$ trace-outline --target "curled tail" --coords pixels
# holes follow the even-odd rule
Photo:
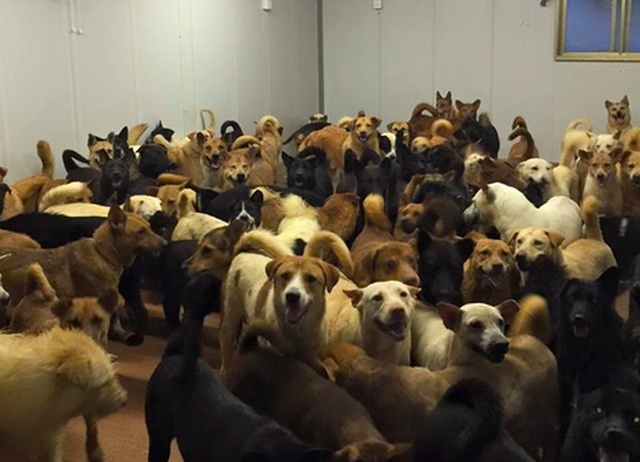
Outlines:
[[[66,171],[69,173],[82,167],[77,165],[75,161],[77,161],[87,165],[89,164],[89,160],[77,152],[72,150],[66,150],[62,152],[63,163]]]
[[[593,196],[588,196],[583,200],[582,207],[582,211],[585,224],[585,238],[604,242],[602,233],[598,217],[598,200]]]
[[[191,180],[189,177],[181,175],[170,173],[163,173],[158,176],[157,181],[159,185],[181,185],[189,183]]]
[[[508,138],[511,142],[517,137],[522,137],[526,142],[527,146],[524,154],[522,158],[524,159],[528,159],[532,158],[534,154],[535,142],[529,131],[524,127],[515,129],[509,136]]]
[[[255,145],[260,146],[261,144],[259,140],[255,137],[250,135],[242,135],[237,138],[233,143],[231,149],[233,150],[245,148]]]
[[[314,146],[310,146],[305,148],[298,153],[297,157],[304,158],[315,156],[317,163],[326,163],[327,157],[326,159],[326,154],[324,150],[318,147]]]
[[[573,168],[577,153],[579,149],[588,149],[591,141],[591,136],[589,132],[573,130],[566,133],[563,139],[562,146],[562,151],[560,155],[559,164],[569,168]]]
[[[392,227],[391,223],[385,212],[385,204],[384,199],[381,195],[375,194],[370,194],[364,200],[363,205],[366,225],[378,228],[379,230],[391,233]]]
[[[202,126],[204,130],[209,130],[213,133],[215,131],[216,121],[215,115],[213,111],[209,109],[202,109],[201,111],[200,109],[200,114]],[[205,114],[209,116],[209,122],[208,125],[205,121]]]
[[[565,132],[578,129],[578,127],[583,126],[586,131],[591,132],[593,131],[593,127],[591,123],[588,119],[584,118],[578,118],[573,120],[568,124],[568,125],[565,131]]]
[[[412,114],[411,118],[414,118],[420,116],[425,110],[429,112],[432,116],[436,117],[439,113],[437,109],[429,103],[423,103],[425,102],[417,104],[412,112]]]
[[[548,305],[545,299],[537,295],[530,294],[524,297],[520,302],[520,309],[515,318],[508,332],[508,337],[515,337],[521,335],[529,335],[537,338],[544,343],[548,344],[551,338],[551,323]]]
[[[37,154],[40,159],[42,164],[41,173],[47,176],[52,179],[54,175],[55,169],[55,163],[53,154],[51,148],[50,144],[44,140],[40,140],[37,144]]]
[[[25,287],[25,294],[29,294],[38,291],[42,294],[43,301],[53,301],[57,295],[55,290],[51,285],[46,276],[43,269],[39,263],[34,263],[29,266],[26,274]]]
[[[222,125],[220,130],[221,136],[228,134],[230,128],[232,129],[230,133],[238,134],[238,136],[244,135],[242,129],[238,123],[239,122],[237,122],[233,120],[226,120]]]
[[[195,212],[195,206],[197,198],[196,192],[191,189],[188,188],[184,189],[178,194],[177,215],[178,221],[191,213]]]
[[[454,131],[453,126],[449,120],[445,119],[437,119],[433,124],[431,128],[432,132],[432,136],[437,136],[449,139],[453,138]]]
[[[127,138],[127,144],[130,146],[138,144],[140,139],[146,130],[148,129],[149,125],[145,123],[141,123],[136,125],[129,130]]]
[[[514,130],[517,128],[521,128],[528,129],[527,123],[523,117],[518,115],[513,120],[511,128]]]
[[[316,257],[334,264],[330,257],[331,254],[337,262],[337,266],[348,278],[352,278],[354,273],[354,265],[348,248],[343,240],[337,235],[328,231],[318,231],[310,239],[305,248],[303,255],[306,257]]]
[[[153,137],[153,142],[157,144],[161,145],[167,149],[169,149],[173,147],[172,143],[165,138],[162,134],[158,134]]]
[[[293,255],[292,250],[272,233],[266,230],[257,229],[244,234],[239,240],[234,249],[234,255],[245,252],[261,253],[269,256],[273,258],[289,255]]]

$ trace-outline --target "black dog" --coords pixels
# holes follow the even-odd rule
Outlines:
[[[0,222],[0,229],[25,234],[40,244],[42,248],[55,248],[83,238],[91,237],[96,229],[105,221],[105,218],[99,217],[71,217],[41,213],[29,213],[27,214],[21,214],[4,221]]]
[[[221,139],[225,144],[228,151],[231,151],[233,144],[236,140],[238,138],[244,134],[242,129],[236,121],[232,120],[226,120],[222,125],[220,129]],[[231,128],[231,131],[228,130]]]
[[[229,209],[230,213],[230,222],[237,219],[247,223],[247,230],[251,230],[259,227],[261,223],[263,199],[263,195],[261,191],[257,190],[247,199],[240,199],[231,204]]]
[[[147,178],[155,180],[161,174],[171,172],[177,168],[176,164],[174,163],[168,158],[166,148],[160,145],[152,144],[140,146],[138,151],[139,157],[139,168],[141,175]]]
[[[162,135],[167,141],[171,142],[173,136],[175,131],[169,128],[163,126],[161,119],[156,126],[145,140],[145,144],[150,145],[154,143],[154,137],[157,135]]]
[[[325,152],[321,149],[316,147],[309,147],[300,152],[295,158],[283,152],[282,155],[283,161],[287,169],[287,186],[291,188],[295,188],[314,192],[320,196],[326,198],[333,193],[333,187],[329,171]]]
[[[259,415],[220,385],[213,371],[199,356],[203,314],[208,310],[202,306],[210,301],[196,298],[185,300],[185,321],[181,330],[172,337],[163,358],[148,382],[145,409],[145,418],[149,439],[149,462],[165,462],[169,460],[172,439],[177,439],[181,454],[185,462],[237,461],[242,462],[326,462],[332,461],[332,452],[304,444],[290,432],[272,421]]]
[[[640,240],[636,238],[640,233],[640,217],[634,216],[613,216],[611,217],[600,217],[599,220],[604,240],[610,247],[616,259],[620,274],[621,279],[625,281],[633,278],[634,269],[635,269],[634,261],[640,252]]]
[[[496,462],[500,461],[519,462],[534,462],[532,458],[508,435],[502,426],[503,412],[500,400],[494,391],[484,382],[473,379],[467,379],[459,382],[448,389],[424,423],[424,430],[419,437],[414,460],[418,462]]]
[[[444,175],[450,172],[454,172],[454,181],[461,181],[464,173],[464,158],[453,148],[448,144],[444,144],[427,150],[424,155],[426,164],[428,169]]]
[[[418,233],[417,247],[419,255],[419,275],[421,282],[421,297],[426,301],[434,305],[440,302],[447,302],[459,305],[462,304],[461,286],[463,277],[463,264],[474,250],[474,242],[470,239],[463,239],[454,243],[447,239],[433,238],[422,228]]]
[[[470,144],[476,143],[482,147],[484,152],[488,154],[493,158],[497,158],[498,153],[500,149],[500,143],[498,134],[495,128],[491,123],[486,115],[480,115],[480,121],[470,118],[465,119],[460,129],[455,132],[454,137],[460,142],[457,146],[461,153],[464,153],[464,149]]]
[[[561,462],[640,462],[640,397],[636,390],[629,390],[607,386],[588,393],[579,397],[569,430],[562,449]]]

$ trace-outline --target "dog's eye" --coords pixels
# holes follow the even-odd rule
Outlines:
[[[408,296],[407,292],[403,291],[400,294],[400,295],[402,298],[406,298]]]
[[[282,272],[281,276],[280,276],[283,281],[285,281],[285,282],[290,280],[292,276],[291,277],[291,273],[287,272],[283,273]]]
[[[502,257],[507,257],[511,254],[508,251],[504,250],[503,249],[500,253]]]
[[[608,168],[612,165],[609,163],[605,163],[604,166],[604,168]]]
[[[376,294],[376,295],[372,297],[372,300],[376,302],[381,302],[383,298],[382,295],[378,294]]]
[[[482,257],[486,257],[490,256],[490,251],[488,250],[482,250],[480,253],[480,254]]]
[[[306,279],[307,283],[312,284],[316,283],[317,282],[317,278],[315,276],[311,275],[307,275],[305,279]]]
[[[533,172],[534,171],[538,171],[538,167],[537,166],[533,166],[535,167],[532,167]]]
[[[634,416],[633,420],[632,418],[633,423],[637,425],[640,424],[640,417],[636,416]]]
[[[170,205],[174,205],[176,201],[175,199],[170,199],[166,202]]]
[[[79,329],[81,328],[81,324],[79,320],[77,319],[73,319],[69,321],[69,326],[75,329]]]
[[[594,413],[597,415],[602,415],[604,413],[604,409],[601,407],[599,406],[594,409]]]
[[[516,242],[517,245],[521,245],[523,242],[523,240],[522,239],[518,239]]]
[[[482,330],[483,328],[484,327],[482,322],[478,321],[475,321],[471,323],[470,322],[469,326],[471,329],[476,330]]]
[[[538,247],[543,245],[542,241],[538,240],[534,240],[533,245]]]
[[[212,250],[212,249],[208,247],[204,247],[201,252],[203,256],[206,256],[210,254]]]
[[[137,235],[140,237],[144,236],[146,234],[146,230],[145,229],[141,229],[137,231]]]
[[[628,167],[632,169],[635,168],[635,164],[629,164]]]

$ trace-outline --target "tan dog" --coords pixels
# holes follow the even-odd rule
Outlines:
[[[329,171],[335,186],[339,179],[339,175],[344,167],[344,155],[343,146],[350,135],[348,130],[338,125],[330,125],[320,130],[310,133],[301,144],[298,153],[306,148],[312,146],[321,148],[326,154],[329,162]],[[347,123],[347,129],[353,125],[352,121]]]
[[[168,184],[158,187],[150,187],[148,191],[150,195],[154,195],[161,200],[162,211],[169,216],[173,216],[177,214],[177,203],[180,192],[186,188],[187,182],[178,185]]]
[[[269,162],[263,159],[261,147],[253,145],[247,148],[236,149],[222,155],[222,168],[223,176],[221,189],[225,190],[246,184],[251,185],[266,185],[274,183],[274,172],[272,167]]]
[[[22,203],[26,212],[33,212],[38,210],[37,204],[38,198],[43,187],[53,179],[55,168],[54,156],[52,152],[51,147],[47,141],[41,140],[37,144],[37,154],[40,159],[42,165],[40,173],[26,177],[15,183],[11,187],[12,194],[16,195]]]
[[[476,152],[472,150],[466,155],[464,164],[465,166],[464,177],[466,184],[477,186],[483,181],[490,183],[498,182],[515,188],[521,191],[525,189],[526,185],[519,176],[517,170],[507,162],[501,159],[494,159],[484,153]]]
[[[391,441],[412,441],[418,438],[426,415],[433,409],[439,399],[451,385],[465,378],[475,378],[487,382],[500,397],[505,407],[505,427],[514,440],[536,459],[551,462],[555,458],[558,398],[557,367],[554,356],[539,338],[531,336],[537,323],[545,326],[543,335],[550,331],[550,321],[545,301],[539,297],[529,297],[522,301],[522,307],[516,318],[523,316],[527,322],[520,323],[518,334],[508,339],[508,351],[501,362],[495,363],[489,359],[498,359],[498,344],[505,344],[499,325],[504,319],[499,310],[491,306],[483,308],[487,311],[486,321],[469,317],[464,319],[455,312],[447,322],[455,332],[456,346],[452,345],[452,366],[444,370],[433,372],[426,368],[397,366],[372,359],[357,347],[345,344],[332,345],[327,351],[325,365],[332,369],[338,383],[366,407],[382,434]]]
[[[282,133],[283,129],[280,124],[277,118],[271,115],[264,116],[258,121],[255,133],[255,137],[260,141],[261,149],[264,159],[268,161],[270,165],[275,166],[278,162],[283,146]]]
[[[532,158],[519,163],[516,169],[521,180],[526,184],[535,184],[539,186],[542,192],[544,202],[548,201],[551,197],[562,196],[569,197],[578,202],[580,198],[579,185],[579,180],[574,171],[567,167],[560,165],[554,167],[549,161],[539,158]]]
[[[471,103],[465,103],[459,100],[455,100],[455,104],[457,111],[458,115],[458,119],[461,123],[468,118],[472,119],[477,120],[478,113],[481,103],[481,99],[477,99]]]
[[[559,164],[573,170],[578,177],[579,184],[578,188],[581,196],[585,184],[588,173],[588,162],[582,161],[579,155],[579,150],[590,150],[593,144],[596,135],[591,132],[592,128],[591,123],[585,119],[580,118],[572,121],[567,128],[561,146],[561,151]],[[581,126],[585,127],[585,130],[577,129]]]
[[[415,298],[420,289],[409,286],[397,281],[374,282],[363,289],[342,290],[352,300],[353,306],[357,309],[360,320],[360,327],[361,345],[369,356],[396,364],[405,365],[410,365],[411,339],[411,326],[416,302]]]
[[[154,136],[154,142],[163,146],[167,149],[167,154],[170,160],[178,166],[176,173],[183,175],[189,178],[197,185],[201,185],[203,181],[202,158],[205,152],[213,153],[219,151],[221,140],[213,136],[211,132],[207,130],[203,130],[195,132],[189,133],[185,139],[174,142],[169,142],[161,135]]]
[[[628,134],[622,158],[621,167],[619,171],[619,176],[622,188],[623,198],[624,203],[623,210],[623,214],[640,214],[640,128],[632,128]]]
[[[43,195],[38,204],[38,211],[42,212],[47,210],[50,206],[77,203],[91,203],[92,199],[92,192],[86,183],[80,182],[70,182],[50,189]]]
[[[240,238],[246,230],[246,223],[241,220],[234,220],[227,226],[208,231],[199,241],[198,249],[189,260],[188,273],[190,277],[202,272],[212,272],[219,280],[224,280],[232,261],[234,254],[234,249]]]
[[[623,208],[623,202],[622,187],[616,171],[616,165],[622,158],[622,154],[621,150],[617,150],[611,153],[601,152],[594,152],[590,150],[579,150],[580,161],[588,165],[588,173],[585,182],[582,197],[594,196],[598,201],[598,209],[599,213],[613,216],[622,214]]]
[[[0,432],[5,436],[0,443],[0,460],[44,460],[54,462],[61,462],[63,458],[64,427],[71,418],[83,415],[88,427],[86,450],[90,462],[102,462],[104,458],[98,442],[97,420],[118,411],[126,404],[127,394],[118,381],[115,370],[107,353],[84,333],[55,327],[50,331],[37,336],[11,335],[0,335],[0,406],[3,410],[0,420]]]
[[[322,207],[318,209],[318,222],[322,230],[329,231],[336,234],[346,241],[351,238],[356,229],[360,205],[360,201],[357,195],[353,193],[338,193],[332,195],[327,199]]]
[[[0,220],[6,220],[24,212],[24,207],[20,199],[11,189],[4,181],[4,179],[8,173],[7,169],[3,167],[0,167],[0,183],[5,185],[8,190],[4,197],[4,207],[1,215],[0,216]]]
[[[354,242],[351,249],[352,257],[356,265],[354,277],[354,282],[360,287],[368,286],[371,282],[390,280],[398,280],[410,286],[419,286],[420,282],[417,272],[417,255],[414,242],[407,243],[395,241],[391,232],[392,227],[384,211],[384,199],[378,195],[368,195],[364,202],[365,226],[363,230]]]
[[[400,131],[403,131],[403,139],[404,143],[408,145],[410,136],[409,128],[409,124],[406,122],[398,121],[387,124],[387,128],[388,132],[392,133],[397,136]]]
[[[406,195],[402,194],[401,205],[394,228],[393,235],[398,240],[405,240],[411,237],[416,229],[424,213],[424,204],[406,203]]]
[[[539,152],[532,136],[528,129],[526,122],[521,116],[516,116],[513,121],[512,126],[513,132],[509,135],[509,140],[512,141],[516,138],[520,137],[518,141],[511,146],[508,156],[509,161],[516,164],[531,158],[539,158]]]
[[[355,155],[359,161],[366,151],[370,150],[375,152],[380,155],[380,150],[378,142],[377,129],[380,125],[382,121],[376,117],[367,117],[362,109],[358,113],[352,124],[349,136],[345,140],[342,147],[342,156],[350,149]]]
[[[631,128],[631,116],[628,96],[626,95],[618,102],[614,102],[607,100],[605,102],[605,106],[607,110],[607,132],[610,134],[614,134],[617,132],[621,132],[622,137],[625,138],[628,132]]]
[[[209,231],[215,229],[227,226],[226,222],[207,214],[201,213],[195,211],[195,205],[197,197],[196,192],[190,189],[183,189],[178,196],[178,210],[177,215],[178,221],[171,236],[171,241],[190,240],[198,240]]]
[[[507,244],[502,241],[484,238],[477,241],[473,252],[464,265],[462,288],[464,303],[479,302],[496,305],[513,297],[519,286],[520,276],[511,250]]]
[[[517,259],[532,262],[541,258],[551,258],[556,264],[566,267],[570,277],[593,281],[597,279],[609,268],[617,265],[615,258],[609,246],[604,242],[601,231],[597,214],[597,201],[592,197],[587,197],[583,203],[583,213],[585,220],[585,238],[577,240],[564,248],[560,247],[564,240],[564,236],[557,232],[542,228],[525,228],[514,233],[509,241]]]
[[[333,266],[317,258],[284,255],[275,259],[252,253],[240,253],[233,260],[223,286],[223,304],[224,316],[220,327],[221,373],[225,373],[231,362],[235,342],[243,322],[259,319],[264,319],[279,330],[290,343],[297,356],[304,359],[313,358],[317,351],[326,344],[325,312],[326,308],[325,291],[331,292],[339,278],[339,271]]]
[[[457,113],[453,103],[452,94],[449,90],[446,95],[443,97],[439,91],[437,91],[436,96],[436,107],[438,111],[438,116],[446,119],[453,120],[457,118]]]
[[[208,141],[203,144],[200,159],[202,174],[202,180],[200,184],[201,187],[214,189],[215,188],[219,188],[221,183],[221,172],[220,172],[222,157],[227,151],[227,146],[224,141],[217,137],[213,136]]]
[[[0,247],[14,247],[32,249],[37,249],[41,248],[40,244],[27,235],[25,234],[8,231],[4,230],[0,230]]]
[[[418,103],[413,110],[408,124],[410,128],[410,134],[412,138],[420,136],[428,138],[431,134],[431,127],[434,121],[439,118],[439,112],[437,108],[428,103]],[[424,114],[424,111],[428,111],[430,115]]]

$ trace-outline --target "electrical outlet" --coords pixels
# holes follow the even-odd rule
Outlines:
[[[262,9],[265,11],[271,11],[273,6],[272,4],[272,0],[262,0]]]
[[[373,9],[376,10],[382,10],[383,8],[383,0],[373,0]]]

